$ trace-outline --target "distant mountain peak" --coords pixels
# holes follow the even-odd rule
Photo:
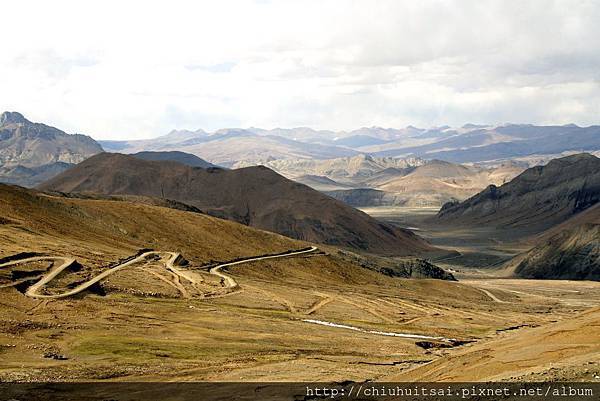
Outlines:
[[[0,119],[0,124],[5,125],[3,124],[19,123],[24,124],[29,122],[21,113],[15,112],[10,112],[6,111],[1,114]]]
[[[7,182],[19,185],[30,186],[35,185],[50,178],[63,171],[70,165],[78,163],[93,155],[103,151],[102,147],[91,138],[84,135],[70,135],[56,128],[40,123],[31,122],[18,112],[5,112],[0,115],[0,182]]]
[[[462,128],[468,129],[472,129],[483,128],[487,127],[487,125],[479,124],[469,123],[467,123],[463,125]]]

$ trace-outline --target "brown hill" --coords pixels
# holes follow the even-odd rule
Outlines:
[[[429,244],[411,232],[380,223],[367,215],[306,186],[289,180],[267,168],[259,166],[233,170],[192,168],[175,162],[141,160],[127,155],[103,153],[95,156],[41,185],[40,189],[67,192],[86,192],[102,194],[115,194],[138,195],[170,199],[194,206],[214,216],[225,218],[294,238],[314,242],[359,249],[375,253],[393,255],[413,255],[435,250]]]
[[[437,216],[438,222],[446,224],[475,225],[486,224],[498,227],[513,228],[520,228],[530,233],[538,233],[564,221],[597,203],[600,199],[600,159],[592,155],[584,153],[553,160],[547,165],[530,168],[508,183],[498,187],[492,185],[480,193],[461,203],[449,203],[444,205]]]

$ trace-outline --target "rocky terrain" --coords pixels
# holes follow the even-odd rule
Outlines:
[[[308,186],[321,192],[341,190],[348,189],[352,189],[352,186],[340,183],[333,180],[329,178],[324,176],[314,175],[303,175],[293,179],[294,181]]]
[[[305,186],[287,179],[263,166],[231,170],[194,168],[179,163],[166,161],[146,161],[127,155],[103,153],[85,161],[40,186],[39,189],[66,192],[83,192],[107,194],[138,195],[175,200],[198,208],[206,213],[291,237],[308,241],[358,249],[369,252],[393,255],[413,255],[435,250],[412,232],[381,223],[366,214]]]
[[[337,252],[337,256],[354,264],[370,270],[376,271],[390,277],[415,278],[432,278],[445,280],[456,281],[455,277],[450,273],[432,263],[427,260],[419,258],[385,258],[373,256],[367,258],[363,256],[347,251],[341,250]]]
[[[399,205],[405,204],[405,199],[397,197],[390,193],[376,189],[368,188],[347,189],[323,188],[324,193],[353,207],[376,206]]]
[[[103,151],[102,147],[90,137],[83,135],[70,135],[56,128],[39,123],[33,123],[17,112],[4,112],[0,117],[0,182],[13,183],[26,186],[34,186],[50,178],[93,155]]]

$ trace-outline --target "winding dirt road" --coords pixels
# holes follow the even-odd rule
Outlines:
[[[242,259],[237,261],[224,263],[216,266],[210,269],[210,273],[217,276],[222,278],[225,284],[225,288],[234,288],[238,286],[237,282],[231,277],[221,272],[223,268],[240,264],[256,261],[286,257],[299,255],[314,252],[319,248],[313,246],[308,249],[286,253],[274,255],[255,257],[250,258],[246,259]]]
[[[485,294],[492,300],[495,302],[500,303],[507,303],[507,302],[500,299],[494,295],[494,294],[487,290],[482,288],[478,288],[479,290]]]
[[[170,280],[155,272],[140,266],[135,266],[140,272],[153,275],[179,290],[183,298],[192,298],[180,279],[188,281],[194,286],[200,284],[197,277],[189,272],[176,266],[181,254],[173,252],[149,251],[143,253],[132,259],[106,270],[89,280],[63,293],[57,294],[46,294],[40,293],[46,285],[58,276],[62,272],[77,262],[74,258],[53,256],[40,256],[21,259],[0,264],[0,268],[18,264],[42,261],[61,261],[62,263],[54,267],[26,290],[25,295],[33,298],[44,299],[53,299],[69,297],[78,294],[120,270],[146,260],[151,256],[168,257],[165,263],[165,269],[172,273],[174,280]],[[317,247],[313,246],[309,248],[272,255],[268,255],[245,258],[219,264],[209,269],[209,273],[220,278],[224,288],[231,289],[237,289],[239,285],[234,278],[224,273],[222,269],[233,266],[264,260],[292,257],[317,251]],[[356,331],[373,335],[399,337],[420,340],[430,340],[451,343],[455,343],[456,339],[412,333],[387,332],[362,328],[315,319],[300,319],[306,323],[321,325],[337,329]],[[339,297],[338,300],[364,310],[388,323],[394,323],[394,321],[382,315],[375,310],[376,302],[372,301],[373,306],[344,297]],[[311,315],[324,306],[336,300],[325,294],[321,294],[321,299],[310,307],[304,314]],[[404,306],[408,306],[423,311],[423,307],[403,302]],[[287,308],[293,313],[297,312],[293,306],[286,301]],[[362,301],[368,301],[358,297]],[[425,309],[426,313],[430,312]]]
[[[39,293],[42,288],[66,269],[75,263],[75,259],[66,257],[46,256],[33,257],[16,260],[0,264],[0,268],[23,263],[42,261],[62,261],[63,263],[53,268],[38,281],[29,287],[25,293],[28,297],[37,298],[50,299],[63,298],[75,295],[87,289],[116,272],[139,262],[144,261],[147,257],[155,255],[168,255],[169,257],[164,267],[179,278],[182,278],[194,284],[198,284],[195,278],[185,271],[178,268],[174,265],[181,256],[179,253],[171,252],[149,251],[116,266],[104,271],[91,279],[64,293],[48,295]],[[221,269],[231,266],[263,260],[289,257],[313,252],[319,249],[313,246],[309,248],[297,251],[293,251],[275,255],[257,256],[220,264],[210,269],[209,273],[217,276],[221,278],[224,284],[225,288],[235,288],[239,286],[237,282],[231,277],[222,272]],[[184,288],[181,295],[186,296],[187,292]]]

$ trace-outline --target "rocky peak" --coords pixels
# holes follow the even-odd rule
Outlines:
[[[28,122],[28,120],[21,114],[17,112],[3,112],[0,116],[0,125],[8,124],[19,123],[23,124]]]

